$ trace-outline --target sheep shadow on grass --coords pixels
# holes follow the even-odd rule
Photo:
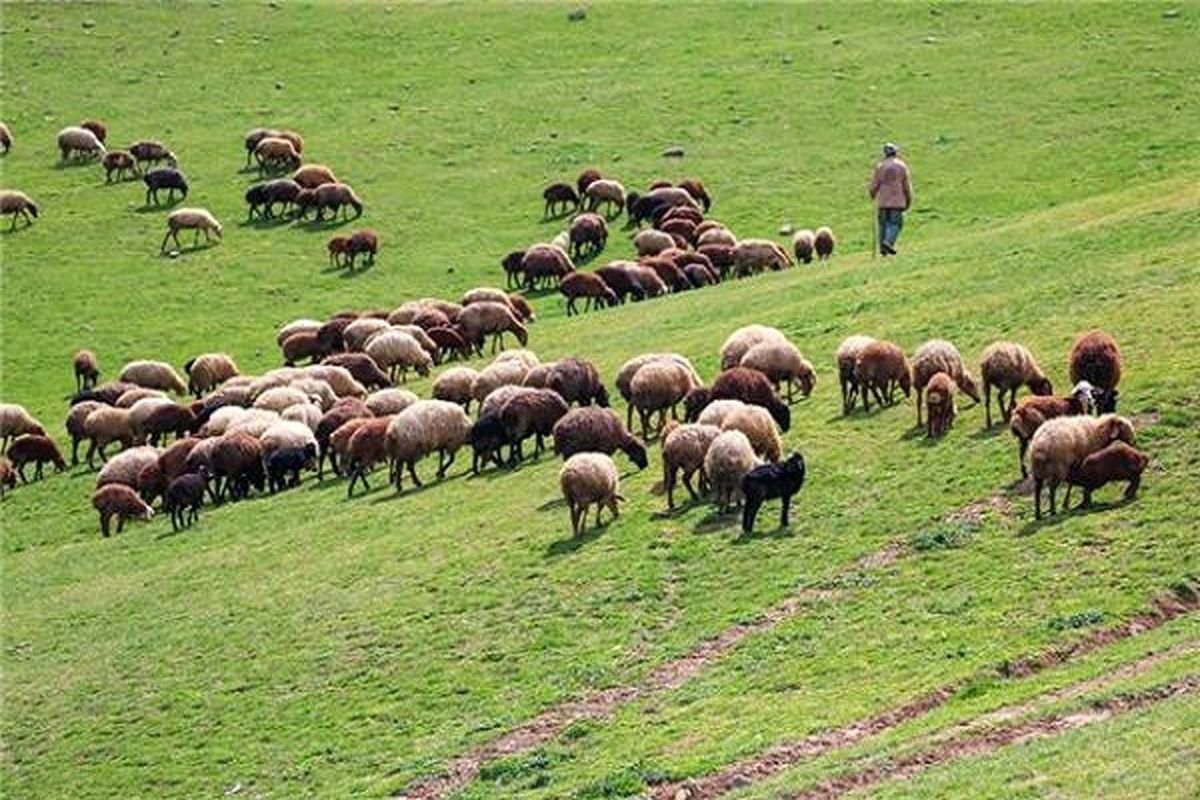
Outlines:
[[[187,254],[201,252],[215,247],[220,244],[220,240],[214,240],[206,241],[202,239],[189,245],[178,247],[177,254],[181,256]],[[170,253],[173,251],[168,250],[160,252],[160,257],[166,259],[171,259]]]
[[[297,218],[294,222],[293,227],[299,230],[309,233],[321,233],[337,229],[353,223],[356,218],[336,217],[321,219],[303,219]]]
[[[236,224],[241,228],[264,229],[272,229],[287,226],[293,221],[289,216],[283,215],[267,217],[255,216],[257,217],[249,217]]]
[[[731,524],[740,524],[740,509],[729,512],[721,512],[714,509],[698,521],[693,528],[695,534],[708,534],[729,528]]]
[[[1080,507],[1078,497],[1071,498],[1074,504],[1068,509],[1060,504],[1057,515],[1049,516],[1047,506],[1043,505],[1043,518],[1030,520],[1019,530],[1017,535],[1021,537],[1032,535],[1047,529],[1053,529],[1074,518],[1112,511],[1136,501],[1137,498],[1121,498],[1106,502],[1098,502],[1094,500],[1089,507]]]
[[[748,533],[739,530],[739,535],[731,541],[735,545],[744,545],[751,544],[757,541],[771,539],[787,539],[792,538],[796,535],[792,523],[786,526],[778,525],[769,530],[755,529]]]
[[[1003,421],[993,422],[992,427],[982,427],[978,429],[969,436],[973,440],[985,440],[992,439],[1008,431],[1008,423]]]
[[[87,159],[78,159],[60,160],[55,163],[54,169],[59,170],[71,170],[82,167],[90,167],[99,166],[102,161],[98,158],[91,158]]]
[[[593,525],[585,529],[582,534],[577,536],[573,535],[556,541],[546,547],[546,558],[555,558],[573,553],[600,537],[608,528],[613,520],[607,520],[598,525]]]
[[[181,204],[185,198],[177,196],[172,199],[156,203],[143,204],[134,209],[134,212],[140,214],[151,214],[170,210]]]

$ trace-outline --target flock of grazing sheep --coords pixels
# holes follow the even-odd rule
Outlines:
[[[585,530],[588,511],[618,513],[621,483],[613,455],[619,451],[641,470],[649,465],[648,443],[659,442],[668,510],[673,510],[679,478],[694,501],[709,492],[721,513],[741,505],[743,531],[750,532],[763,501],[780,498],[782,525],[807,473],[800,453],[785,454],[781,434],[791,427],[791,405],[813,393],[817,373],[795,344],[777,329],[753,324],[732,332],[720,350],[720,372],[707,384],[685,355],[655,352],[628,359],[612,381],[628,408],[624,422],[610,407],[609,391],[595,363],[574,356],[543,364],[530,349],[503,350],[505,333],[526,348],[533,310],[523,295],[485,286],[469,291],[457,302],[422,297],[397,307],[291,321],[276,333],[284,367],[245,376],[227,353],[202,353],[182,366],[186,378],[165,361],[141,360],[125,364],[116,379],[100,385],[96,355],[84,349],[74,356],[76,387],[65,422],[74,466],[85,441],[88,467],[101,460],[93,501],[105,537],[115,517],[119,533],[127,519],[150,519],[157,500],[177,530],[193,523],[206,499],[216,503],[297,486],[306,470],[324,479],[326,464],[347,482],[348,497],[386,462],[389,482],[402,491],[405,475],[418,487],[417,463],[437,453],[437,479],[445,478],[460,448],[472,448],[472,472],[512,467],[548,446],[565,461],[559,476],[575,536]],[[1135,449],[1132,424],[1115,414],[1122,357],[1111,335],[1093,330],[1077,340],[1068,360],[1072,392],[1054,397],[1050,381],[1029,350],[1014,342],[995,342],[981,354],[982,392],[953,343],[929,340],[909,358],[897,344],[859,335],[846,338],[835,353],[844,413],[892,404],[915,389],[917,422],[934,438],[953,425],[959,391],[985,406],[985,425],[992,425],[992,398],[1017,441],[1021,473],[1032,470],[1037,517],[1046,487],[1053,514],[1059,485],[1082,487],[1086,505],[1093,491],[1109,481],[1128,481],[1127,497],[1135,495],[1147,458]],[[794,234],[791,252],[769,239],[738,239],[725,225],[705,217],[713,202],[703,182],[655,183],[641,195],[589,169],[572,185],[557,182],[544,190],[545,214],[575,212],[566,232],[503,258],[509,289],[557,285],[571,314],[587,309],[688,290],[829,257],[836,243],[828,227]],[[281,213],[363,208],[360,200],[325,167],[301,164],[302,139],[292,132],[257,129],[246,136],[247,166],[253,156],[262,171],[293,169],[293,175],[254,186],[245,194],[251,216]],[[92,120],[58,135],[62,158],[101,157],[110,178],[161,160],[169,165],[144,174],[149,204],[160,190],[188,192],[174,154],[157,142],[138,142],[127,151],[105,151],[105,126]],[[46,463],[65,470],[67,461],[46,428],[18,404],[0,404],[0,493],[22,481],[41,478]],[[596,256],[606,246],[608,222],[623,212],[635,231],[638,261],[613,261],[591,272],[576,269],[572,258]],[[424,376],[442,362],[482,354],[489,341],[496,358],[484,368],[449,365],[436,376],[429,399],[394,385],[411,371]],[[329,242],[330,259],[373,258],[379,242],[372,231],[360,231]],[[168,218],[168,241],[184,229],[220,233],[220,224],[203,209],[179,209]],[[20,192],[0,192],[2,213],[37,215],[37,206]],[[7,148],[12,136],[0,122],[0,144]],[[1033,394],[1017,402],[1021,386]],[[190,404],[171,398],[191,393]]]

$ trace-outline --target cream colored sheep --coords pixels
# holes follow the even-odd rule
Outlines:
[[[668,497],[668,510],[674,510],[673,494],[678,475],[682,473],[684,485],[694,501],[700,497],[690,481],[693,475],[699,471],[700,493],[707,492],[708,480],[704,470],[704,460],[710,446],[722,432],[721,428],[707,424],[679,424],[671,422],[664,427],[662,452],[664,480],[664,488]]]
[[[776,424],[768,411],[758,405],[743,405],[742,408],[731,410],[724,418],[721,424],[722,430],[739,430],[747,436],[756,455],[772,463],[780,461],[783,444]]]
[[[305,367],[301,370],[303,375],[326,382],[339,398],[348,397],[365,398],[368,393],[365,387],[345,368],[331,365],[318,364]]]
[[[698,235],[697,242],[697,248],[708,245],[724,245],[735,249],[738,244],[738,241],[734,234],[727,227],[721,226],[717,226],[705,230]]]
[[[265,429],[259,438],[264,458],[276,450],[290,448],[303,449],[311,446],[314,457],[317,451],[317,442],[312,428],[302,422],[285,420],[281,419]]]
[[[238,406],[223,406],[213,412],[201,427],[199,434],[202,438],[214,437],[222,435],[238,420],[244,417],[249,409]]]
[[[177,248],[183,249],[178,237],[179,230],[193,230],[194,234],[193,247],[197,246],[200,232],[204,232],[206,243],[210,242],[214,233],[219,241],[222,237],[223,229],[221,224],[208,210],[200,208],[181,208],[171,213],[167,219],[168,230],[160,247],[160,252],[165,252],[168,240],[173,240]]]
[[[631,429],[633,411],[631,387],[633,378],[642,367],[652,362],[662,360],[672,361],[684,367],[688,372],[694,385],[698,386],[702,384],[702,380],[692,364],[686,357],[676,353],[651,353],[636,356],[626,361],[619,370],[614,382],[620,394],[627,404],[627,416],[626,427]]]
[[[12,219],[10,230],[14,230],[19,218],[24,219],[26,223],[31,225],[33,220],[39,216],[39,207],[26,193],[16,190],[0,190],[0,216],[11,215]]]
[[[740,366],[754,369],[764,374],[778,390],[781,383],[786,383],[788,402],[794,401],[794,390],[798,385],[802,395],[806,398],[810,396],[816,381],[815,372],[810,362],[802,356],[799,350],[788,341],[772,341],[761,342],[751,347],[741,359]]]
[[[129,409],[129,423],[134,435],[134,442],[140,444],[144,442],[146,437],[145,423],[158,408],[173,406],[174,402],[168,398],[156,397],[146,397],[135,402]]]
[[[383,370],[387,370],[391,379],[395,382],[398,371],[401,382],[405,381],[410,368],[415,369],[421,376],[427,376],[432,365],[432,358],[416,339],[403,331],[389,330],[380,333],[368,342],[365,352]]]
[[[136,490],[139,489],[138,477],[143,468],[152,464],[157,465],[158,459],[161,452],[157,447],[140,446],[125,450],[118,454],[108,461],[100,471],[97,478],[97,488],[110,484],[124,484]]]
[[[315,403],[322,412],[331,408],[338,401],[338,396],[328,382],[308,375],[303,375],[293,379],[286,385],[291,388],[296,389],[307,395],[311,402]]]
[[[750,441],[744,433],[738,430],[728,430],[722,432],[713,442],[705,456],[704,469],[714,493],[714,499],[720,513],[726,513],[733,507],[740,505],[742,499],[741,482],[744,476],[759,464]]]
[[[618,502],[625,500],[620,494],[619,473],[611,457],[601,453],[587,452],[573,455],[567,459],[560,471],[560,487],[569,508],[573,535],[580,536],[586,528],[586,519],[589,508],[594,505],[596,509],[596,525],[600,526],[602,509],[607,506],[614,520],[619,516]]]
[[[526,349],[517,349],[515,348],[502,351],[493,359],[493,363],[512,361],[520,362],[528,370],[540,365],[540,359],[533,351]]]
[[[916,351],[911,361],[912,385],[916,389],[917,425],[921,426],[923,399],[923,393],[930,379],[939,372],[947,374],[966,395],[978,402],[980,397],[978,389],[974,379],[966,369],[961,354],[949,340],[935,339],[922,344]]]
[[[370,338],[375,335],[390,328],[390,323],[386,320],[373,317],[365,317],[353,320],[343,331],[342,336],[346,349],[353,352],[361,352]]]
[[[301,368],[286,366],[273,369],[253,379],[248,386],[249,395],[252,400],[270,389],[284,386],[303,375]]]
[[[393,418],[387,429],[387,447],[393,463],[397,492],[402,489],[403,470],[407,469],[410,476],[418,487],[421,483],[415,472],[415,463],[428,454],[439,452],[438,480],[442,479],[453,462],[457,451],[467,442],[471,427],[471,420],[459,404],[437,400],[421,400],[407,408]]]
[[[376,416],[385,416],[396,415],[419,400],[418,396],[412,392],[404,389],[394,388],[387,388],[371,393],[366,399],[366,407]]]
[[[238,375],[240,370],[232,357],[225,353],[206,353],[198,356],[186,363],[184,369],[188,376],[188,388],[197,398],[215,389],[225,381]]]
[[[187,393],[187,386],[182,378],[171,365],[160,361],[139,360],[125,364],[119,376],[119,380],[135,384],[142,387],[180,394]]]
[[[1099,417],[1083,416],[1065,416],[1047,420],[1034,433],[1029,450],[1030,467],[1034,481],[1035,517],[1041,518],[1041,495],[1043,486],[1049,486],[1050,514],[1056,514],[1056,491],[1059,485],[1066,482],[1071,468],[1114,441],[1122,441],[1130,445],[1135,445],[1134,429],[1128,419],[1114,414],[1106,414]]]
[[[107,153],[105,146],[93,131],[80,127],[71,126],[63,129],[57,134],[57,143],[61,153],[62,160],[67,161],[72,157],[95,158],[101,157]]]
[[[654,256],[664,251],[675,247],[675,239],[668,233],[654,229],[647,229],[639,232],[634,238],[633,243],[639,256]]]
[[[156,389],[138,388],[128,390],[122,393],[113,404],[115,407],[128,409],[141,400],[150,397],[169,399],[166,393]]]
[[[438,345],[431,339],[426,331],[418,325],[410,324],[396,324],[391,326],[386,330],[394,330],[408,335],[417,340],[420,345],[432,358],[438,350]],[[367,341],[368,345],[374,337],[382,334],[382,331],[371,336]]]
[[[650,417],[657,413],[658,421],[653,427],[655,435],[661,430],[666,421],[666,413],[670,409],[673,419],[677,417],[677,406],[694,386],[690,373],[681,365],[671,360],[655,360],[646,364],[636,371],[630,383],[631,404],[638,412],[643,440],[650,437]]]
[[[249,409],[229,426],[225,434],[226,436],[236,433],[246,433],[256,438],[260,437],[277,422],[281,421],[281,416],[277,413],[268,409],[256,408]]]
[[[506,385],[520,386],[529,369],[520,361],[499,361],[487,366],[476,375],[472,383],[471,396],[477,401],[481,402],[498,387]]]
[[[991,391],[994,386],[997,391],[997,404],[1005,422],[1009,421],[1016,402],[1016,394],[1019,387],[1025,384],[1035,395],[1044,396],[1052,394],[1052,384],[1040,367],[1032,353],[1025,346],[1009,341],[998,341],[987,346],[981,356],[981,373],[983,381],[986,426],[991,428]],[[1010,395],[1008,404],[1004,399],[1006,391]]]
[[[836,351],[835,360],[838,370],[842,399],[843,415],[848,414],[855,405],[860,387],[855,374],[855,365],[858,357],[862,350],[875,342],[875,338],[865,335],[851,335],[842,341]]]
[[[712,425],[719,427],[723,426],[725,420],[731,414],[747,406],[743,401],[734,399],[718,399],[710,402],[703,408],[697,420],[698,424]]]
[[[6,452],[10,439],[26,434],[45,435],[45,429],[22,405],[7,403],[0,403],[0,452]]]
[[[309,395],[299,389],[288,386],[277,386],[266,390],[256,397],[252,408],[269,410],[276,413],[280,413],[291,406],[311,403]]]
[[[289,421],[298,422],[305,425],[311,430],[315,432],[323,415],[321,408],[313,403],[291,405],[281,413],[281,419]]]
[[[618,216],[625,207],[626,201],[626,191],[622,184],[615,180],[599,179],[589,184],[585,191],[588,202],[587,211],[596,212],[600,206],[607,206],[606,213],[607,215],[614,207]]]
[[[787,338],[778,328],[757,324],[751,324],[734,330],[726,339],[720,349],[720,362],[722,371],[739,366],[743,357],[753,347],[764,342],[788,342]]]
[[[310,319],[298,319],[284,325],[279,330],[276,337],[277,345],[282,346],[285,340],[294,334],[303,333],[310,333],[315,335],[322,327],[323,323],[319,321]]]
[[[460,404],[468,412],[473,397],[472,392],[472,385],[479,373],[474,368],[459,366],[449,368],[441,372],[435,380],[432,389],[432,398]]]

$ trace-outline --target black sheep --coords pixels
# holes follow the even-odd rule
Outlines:
[[[207,471],[202,467],[198,473],[188,472],[172,480],[168,486],[164,499],[164,509],[170,513],[173,531],[188,527],[198,519],[199,510],[202,505],[207,483]]]
[[[564,183],[556,183],[550,185],[544,190],[543,195],[545,202],[544,217],[549,218],[554,214],[556,206],[562,206],[562,212],[580,208],[580,197],[572,187]]]
[[[183,198],[187,198],[188,186],[185,176],[179,170],[171,168],[160,168],[149,171],[142,177],[147,189],[145,199],[145,204],[150,205],[152,197],[155,204],[159,203],[158,194],[160,189],[168,189],[168,202],[174,199],[174,191],[179,190]]]
[[[501,447],[510,444],[505,426],[498,414],[490,414],[481,418],[472,426],[469,437],[473,452],[472,473],[477,474],[492,460],[498,468],[502,466]]]
[[[298,486],[300,482],[300,472],[304,469],[314,467],[317,453],[315,445],[310,444],[302,448],[284,448],[273,451],[266,457],[265,462],[269,492],[273,493],[288,488]]]
[[[743,523],[742,527],[745,534],[751,534],[757,513],[765,500],[782,497],[781,527],[786,527],[789,523],[789,511],[792,498],[801,488],[805,480],[806,470],[804,459],[800,453],[794,452],[789,458],[779,463],[762,465],[752,470],[743,477],[741,487],[744,498]]]

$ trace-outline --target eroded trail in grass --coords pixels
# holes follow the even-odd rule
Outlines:
[[[992,753],[1011,745],[1034,739],[1049,737],[1088,726],[1177,697],[1193,694],[1200,690],[1200,674],[1193,674],[1179,680],[1100,701],[1080,710],[1069,713],[1051,714],[1013,725],[987,729],[952,738],[935,746],[890,762],[886,765],[869,767],[835,777],[811,789],[791,795],[792,800],[829,800],[891,780],[905,780],[931,768],[964,758]]]
[[[939,687],[906,703],[844,726],[773,747],[758,755],[736,762],[709,776],[664,785],[655,790],[654,797],[663,800],[712,798],[765,779],[802,762],[833,751],[846,748],[935,710],[953,698],[971,679],[966,678]],[[1078,659],[1108,645],[1151,631],[1184,614],[1200,609],[1200,597],[1193,586],[1182,586],[1172,594],[1156,598],[1149,609],[1120,624],[1096,630],[1071,645],[1052,649],[995,667],[1000,677],[1019,680],[1064,663]],[[1101,677],[1034,698],[1036,702],[1075,696],[1110,681],[1143,671],[1169,655],[1161,653],[1121,667]],[[963,724],[971,727],[1001,712],[997,711]],[[1010,708],[1004,719],[1020,712],[1018,708]]]
[[[763,632],[797,615],[809,604],[837,596],[839,591],[824,588],[806,587],[789,595],[754,620],[730,626],[715,637],[704,641],[686,655],[660,665],[640,683],[613,687],[591,693],[583,698],[553,706],[528,722],[456,759],[440,774],[412,785],[398,796],[403,800],[432,800],[449,796],[473,781],[484,765],[499,758],[511,756],[530,750],[554,738],[576,721],[610,716],[617,707],[652,694],[677,688],[700,673],[707,665],[720,658],[749,636]],[[890,565],[910,551],[903,543],[894,542],[855,561],[835,574],[831,581],[843,580]]]

